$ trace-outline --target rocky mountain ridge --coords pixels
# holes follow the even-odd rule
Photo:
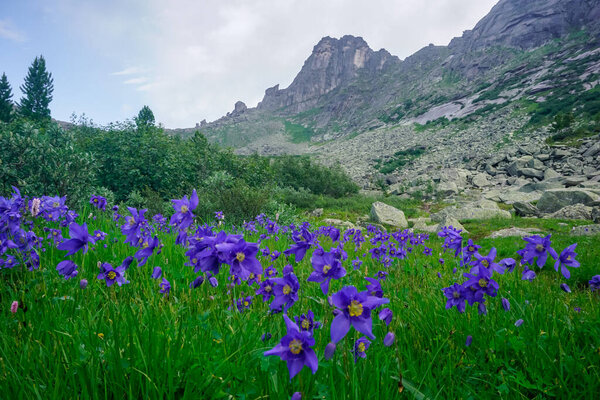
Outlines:
[[[402,61],[385,50],[373,51],[362,38],[347,36],[338,39],[326,37],[319,42],[290,86],[281,90],[278,85],[266,90],[263,100],[253,109],[238,101],[234,110],[221,119],[186,130],[174,132],[185,136],[199,128],[209,139],[234,148],[241,154],[308,154],[326,164],[338,163],[367,190],[389,185],[388,192],[424,192],[432,185],[445,185],[438,172],[453,169],[470,171],[464,190],[486,190],[477,184],[486,181],[502,186],[502,168],[497,180],[485,166],[485,160],[500,154],[510,158],[515,148],[546,148],[545,139],[561,130],[551,126],[556,116],[572,113],[576,122],[563,130],[586,130],[593,137],[595,126],[590,122],[600,111],[600,0],[501,0],[473,29],[452,40],[448,46],[429,45]],[[518,179],[541,179],[540,172],[527,171],[535,175]],[[474,179],[481,172],[488,175]],[[568,177],[566,170],[557,171]]]

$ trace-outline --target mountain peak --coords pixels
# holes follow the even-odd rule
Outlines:
[[[266,90],[263,101],[259,103],[258,108],[274,110],[285,106],[292,112],[300,112],[305,111],[315,106],[319,97],[354,79],[359,73],[374,74],[380,71],[388,65],[399,62],[398,58],[393,56],[383,48],[377,52],[371,49],[363,38],[350,35],[346,35],[338,39],[327,36],[322,38],[314,47],[311,54],[289,88],[279,90],[278,85]]]
[[[462,37],[453,39],[448,47],[455,49],[475,50],[497,45],[525,49],[537,47],[549,41],[585,27],[597,30],[600,17],[600,0],[500,0],[484,18],[479,21],[473,29],[465,32]]]

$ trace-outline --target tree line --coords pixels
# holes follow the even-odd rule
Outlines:
[[[280,212],[290,206],[310,207],[319,197],[341,197],[356,193],[358,188],[339,166],[330,168],[315,163],[307,157],[285,156],[278,157],[240,156],[207,140],[203,134],[197,131],[189,140],[170,135],[155,123],[155,118],[151,108],[145,105],[133,119],[100,127],[83,117],[73,118],[71,127],[64,129],[50,119],[49,105],[52,99],[53,83],[51,74],[46,71],[45,61],[41,55],[34,61],[21,88],[24,94],[18,105],[11,103],[12,93],[4,74],[1,81],[0,147],[3,153],[0,163],[0,194],[8,194],[13,186],[18,186],[27,195],[66,195],[73,206],[80,206],[87,202],[92,194],[104,195],[112,202],[147,208],[152,212],[167,214],[171,209],[170,200],[197,189],[201,199],[197,212],[210,216],[213,211],[223,211],[231,218],[241,220],[251,218],[261,212]]]

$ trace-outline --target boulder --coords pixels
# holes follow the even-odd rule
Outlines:
[[[458,188],[456,183],[454,182],[449,182],[446,181],[442,182],[438,185],[437,190],[441,195],[446,196],[454,195],[458,194]]]
[[[593,208],[582,204],[576,204],[574,205],[566,206],[555,212],[551,214],[544,216],[544,218],[566,219],[585,220],[592,220],[592,212]]]
[[[515,214],[522,217],[534,217],[539,216],[540,213],[538,209],[530,203],[528,202],[516,202],[512,204],[515,210]]]
[[[454,218],[459,221],[475,219],[507,218],[511,218],[511,214],[507,211],[501,210],[495,202],[489,200],[483,199],[476,202],[467,203],[459,207],[453,206],[446,208],[437,213],[431,215],[432,220],[438,222],[442,221],[443,218],[447,216]]]
[[[385,224],[398,228],[402,228],[403,229],[408,227],[408,223],[403,212],[394,207],[381,202],[376,202],[372,204],[371,211],[370,215],[372,220],[378,223]]]
[[[499,196],[500,201],[506,204],[513,204],[517,202],[530,202],[537,201],[542,197],[542,192],[538,191],[527,192],[523,192],[519,190],[515,191],[516,190],[506,191],[502,192]]]
[[[599,154],[600,154],[600,142],[597,142],[586,150],[583,154],[584,157],[593,157]]]
[[[546,180],[554,178],[560,178],[561,176],[560,174],[551,168],[547,168],[544,172],[544,178],[542,179]]]
[[[441,231],[444,227],[447,227],[452,226],[453,228],[462,230],[462,233],[468,233],[468,232],[462,225],[459,221],[454,218],[450,216],[446,215],[441,219],[437,225],[436,233]]]
[[[508,228],[493,232],[485,238],[495,239],[493,238],[516,237],[524,237],[541,232],[538,228],[525,228],[511,227],[513,228]]]
[[[352,223],[348,221],[343,221],[343,220],[328,218],[330,219],[324,219],[323,222],[324,224],[331,225],[338,228],[347,229],[354,229],[355,225]]]
[[[518,170],[518,174],[521,175],[532,178],[536,178],[540,179],[540,180],[544,178],[544,174],[543,171],[531,168],[522,168]]]
[[[489,186],[490,186],[490,183],[488,179],[489,175],[485,173],[479,173],[475,175],[474,175],[472,179],[472,183],[474,187],[481,188]]]
[[[308,214],[312,217],[321,217],[323,214],[323,208],[318,208],[314,210]]]
[[[600,196],[587,190],[574,188],[567,188],[563,189],[551,189],[544,192],[538,202],[537,207],[541,212],[548,213],[556,212],[562,208],[570,205],[581,204],[590,206],[600,204]]]
[[[573,227],[570,233],[571,235],[576,236],[591,236],[600,234],[600,226],[599,224],[596,224],[592,225],[585,225]]]
[[[564,181],[564,183],[566,187],[570,187],[577,186],[587,181],[587,177],[583,176],[569,176],[571,177],[567,177]]]

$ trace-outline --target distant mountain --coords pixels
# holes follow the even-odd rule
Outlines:
[[[548,125],[552,116],[561,111],[585,110],[579,99],[581,93],[598,90],[600,78],[600,0],[501,0],[473,29],[452,40],[448,46],[429,45],[402,61],[385,50],[373,51],[362,38],[348,35],[338,39],[327,37],[320,40],[289,87],[281,89],[276,85],[266,90],[263,100],[253,109],[239,101],[232,112],[216,121],[172,132],[185,136],[198,129],[211,140],[236,148],[239,153],[257,152],[262,154],[303,153],[319,154],[326,149],[331,156],[332,142],[343,148],[343,142],[360,135],[363,142],[387,131],[390,136],[402,131],[413,145],[423,146],[429,143],[413,143],[412,137],[421,126],[445,128],[448,121],[460,121],[485,131],[487,122],[500,118],[507,121],[503,126],[512,126],[509,120],[517,115],[522,120],[516,129]],[[374,154],[366,149],[363,153],[353,155],[352,163],[363,163],[365,168],[351,173],[360,181],[376,177],[377,155],[386,157],[390,154]],[[508,131],[488,138],[463,158],[478,157],[508,141],[504,137]],[[349,171],[354,168],[342,153],[335,157],[322,156],[325,162],[337,158]],[[392,153],[407,150],[402,142],[386,150]],[[461,158],[450,151],[450,160]],[[545,107],[551,108],[545,115],[541,110]]]

